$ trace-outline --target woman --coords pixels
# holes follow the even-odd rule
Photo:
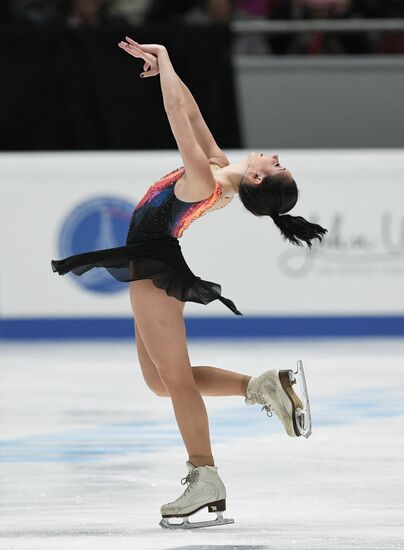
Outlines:
[[[178,499],[162,506],[162,527],[172,527],[167,518],[182,517],[186,520],[174,527],[194,527],[202,524],[188,523],[188,516],[205,507],[217,513],[217,519],[202,525],[214,525],[232,522],[224,517],[226,490],[215,465],[210,444],[208,418],[202,395],[243,395],[247,404],[259,403],[271,414],[276,412],[290,436],[311,435],[309,408],[292,389],[292,384],[299,378],[305,383],[301,367],[294,377],[291,371],[270,370],[255,378],[238,373],[210,367],[191,367],[188,353],[183,312],[186,300],[206,304],[218,298],[236,314],[241,315],[232,301],[222,296],[220,284],[204,280],[193,274],[183,258],[178,240],[190,223],[202,215],[225,206],[238,194],[245,207],[257,216],[269,215],[285,237],[297,246],[316,238],[320,240],[327,230],[300,217],[282,215],[293,207],[297,200],[297,187],[290,172],[281,165],[277,155],[265,156],[252,153],[242,162],[230,164],[210,133],[190,92],[175,72],[165,47],[157,44],[140,44],[127,37],[118,45],[128,54],[144,60],[144,71],[140,77],[151,77],[159,74],[165,110],[185,166],[166,175],[151,186],[134,210],[125,246],[80,254],[58,261],[52,261],[52,269],[62,275],[70,271],[79,275],[95,267],[105,267],[117,280],[130,282],[130,298],[135,321],[135,333],[139,360],[146,383],[158,395],[171,397],[176,419],[189,456],[187,477],[188,487]],[[301,398],[306,401],[306,391]]]

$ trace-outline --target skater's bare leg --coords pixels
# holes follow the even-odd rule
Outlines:
[[[203,400],[191,376],[185,380],[185,373],[178,375],[183,379],[176,378],[169,375],[161,374],[169,395],[172,401],[176,419],[191,461],[194,466],[205,465],[214,465],[210,441],[208,418],[206,408]]]
[[[247,385],[251,377],[237,372],[227,370],[209,366],[193,366],[192,370],[198,389],[202,395],[211,396],[234,396],[239,395],[245,397]]]
[[[240,373],[209,366],[192,366],[192,370],[198,389],[202,395],[209,396],[237,396],[237,395],[245,397],[247,385],[251,377]]]
[[[189,359],[186,340],[185,325],[182,312],[181,302],[169,296],[162,290],[155,287],[151,280],[132,281],[130,290],[132,307],[136,320],[137,327],[146,350],[156,367],[161,380],[171,398],[176,419],[191,461],[195,466],[206,465],[214,466],[210,440],[208,418],[205,405],[194,379]]]
[[[192,366],[192,372],[197,388],[201,395],[210,396],[241,396],[245,397],[247,385],[251,377],[237,372],[227,370],[209,366]],[[150,389],[159,396],[164,397],[169,397],[169,394],[159,375],[158,370],[148,354],[135,321],[135,330],[136,342],[139,360],[145,380]]]

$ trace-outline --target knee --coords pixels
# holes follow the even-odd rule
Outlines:
[[[166,391],[170,395],[177,390],[182,392],[186,388],[192,387],[196,386],[194,378],[191,369],[181,370],[183,369],[178,370],[173,365],[171,368],[161,367],[158,368],[160,379]]]
[[[165,387],[162,383],[160,379],[159,381],[153,380],[145,380],[148,387],[153,393],[159,397],[168,397],[169,395]]]
[[[151,387],[153,388],[149,388],[153,391],[153,393],[159,397],[169,397],[169,394],[167,390],[160,387]]]

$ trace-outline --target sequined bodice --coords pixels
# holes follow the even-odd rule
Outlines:
[[[132,215],[127,238],[127,244],[139,240],[171,238],[180,238],[187,227],[196,219],[204,214],[220,197],[222,192],[221,188],[217,183],[213,194],[206,199],[195,202],[185,202],[178,199],[174,193],[174,185],[184,172],[184,166],[171,172],[154,183],[138,203]]]

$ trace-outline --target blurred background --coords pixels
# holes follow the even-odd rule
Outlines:
[[[193,273],[222,285],[222,294],[233,300],[244,316],[234,316],[220,303],[186,304],[185,319],[192,365],[210,365],[255,375],[270,368],[291,369],[301,358],[306,368],[313,414],[313,434],[307,442],[287,439],[278,421],[243,403],[241,397],[206,397],[214,455],[228,488],[228,516],[237,518],[233,528],[215,530],[215,549],[254,548],[291,548],[398,548],[402,545],[404,400],[404,0],[54,0],[1,0],[0,7],[0,474],[2,507],[0,530],[9,549],[86,548],[91,541],[99,548],[186,548],[158,527],[160,505],[179,496],[179,478],[184,475],[185,452],[169,400],[154,395],[143,380],[136,349],[127,285],[116,281],[102,268],[81,276],[52,274],[50,261],[89,250],[123,245],[132,211],[151,183],[182,164],[163,107],[159,78],[139,79],[142,64],[117,47],[126,34],[141,43],[162,43],[167,47],[177,72],[191,90],[217,142],[232,163],[243,160],[250,151],[279,155],[281,163],[292,171],[301,194],[293,212],[328,228],[327,236],[310,250],[285,243],[270,219],[254,218],[237,199],[219,213],[193,222],[179,242]],[[197,530],[191,548],[201,550],[211,543],[209,530]]]
[[[136,61],[123,56],[116,43],[127,34],[135,34],[140,42],[163,42],[167,46],[177,71],[193,92],[218,142],[223,148],[258,147],[400,147],[404,144],[401,106],[404,3],[400,0],[180,0],[174,1],[136,0],[73,0],[69,1],[3,0],[0,13],[1,67],[2,83],[0,97],[2,105],[0,147],[3,151],[62,150],[161,149],[175,146],[164,114],[158,78],[139,83]]]

